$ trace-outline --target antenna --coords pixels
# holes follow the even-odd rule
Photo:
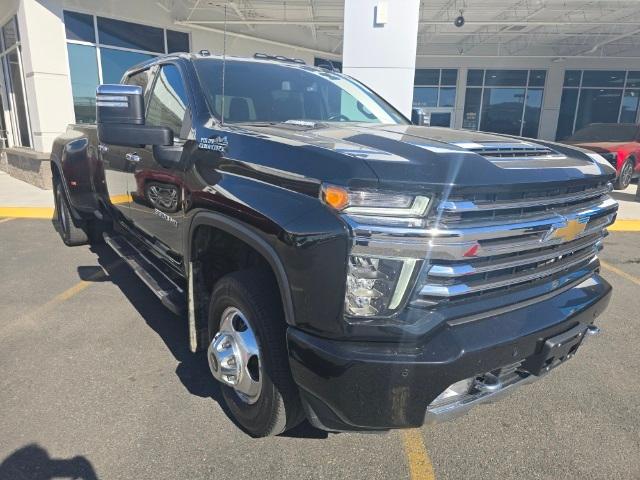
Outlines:
[[[223,45],[223,53],[222,76],[222,98],[221,109],[222,107],[221,116],[221,124],[224,125],[225,103],[225,84],[226,62],[226,56],[227,24],[227,2],[225,2],[224,7],[224,22]]]

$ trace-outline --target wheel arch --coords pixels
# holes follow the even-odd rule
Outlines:
[[[222,214],[207,211],[197,213],[192,219],[188,228],[188,233],[185,237],[184,251],[189,281],[190,296],[189,301],[189,324],[192,350],[198,350],[203,348],[203,330],[206,326],[206,321],[203,317],[202,313],[198,314],[197,300],[191,298],[191,293],[194,289],[193,278],[195,274],[193,270],[194,257],[195,253],[194,244],[198,230],[202,227],[209,227],[220,231],[237,239],[245,244],[263,258],[276,279],[286,323],[292,326],[295,322],[293,300],[286,271],[283,263],[276,251],[258,231],[250,226]]]

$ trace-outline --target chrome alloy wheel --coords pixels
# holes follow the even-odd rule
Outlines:
[[[627,186],[631,183],[631,181],[633,174],[633,169],[634,171],[633,164],[629,161],[624,164],[622,171],[620,173],[621,181],[621,185],[626,187]]]
[[[223,312],[218,331],[214,337],[208,349],[208,361],[211,372],[215,379],[233,388],[241,400],[249,404],[255,403],[259,398],[262,388],[262,378],[260,354],[257,341],[249,323],[243,313],[235,307],[228,307]]]

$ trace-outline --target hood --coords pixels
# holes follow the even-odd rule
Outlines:
[[[330,124],[303,122],[292,122],[266,126],[243,125],[242,128],[267,136],[273,141],[301,143],[319,149],[328,149],[357,161],[364,161],[376,175],[380,183],[401,188],[417,189],[426,185],[436,186],[491,187],[505,185],[594,180],[616,174],[607,163],[595,160],[579,149],[549,142],[445,128],[407,125],[353,124]]]

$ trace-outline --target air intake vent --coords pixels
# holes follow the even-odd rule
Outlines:
[[[563,155],[547,147],[525,142],[485,142],[483,143],[456,143],[457,146],[473,152],[488,158],[547,158],[554,159],[565,158]]]

